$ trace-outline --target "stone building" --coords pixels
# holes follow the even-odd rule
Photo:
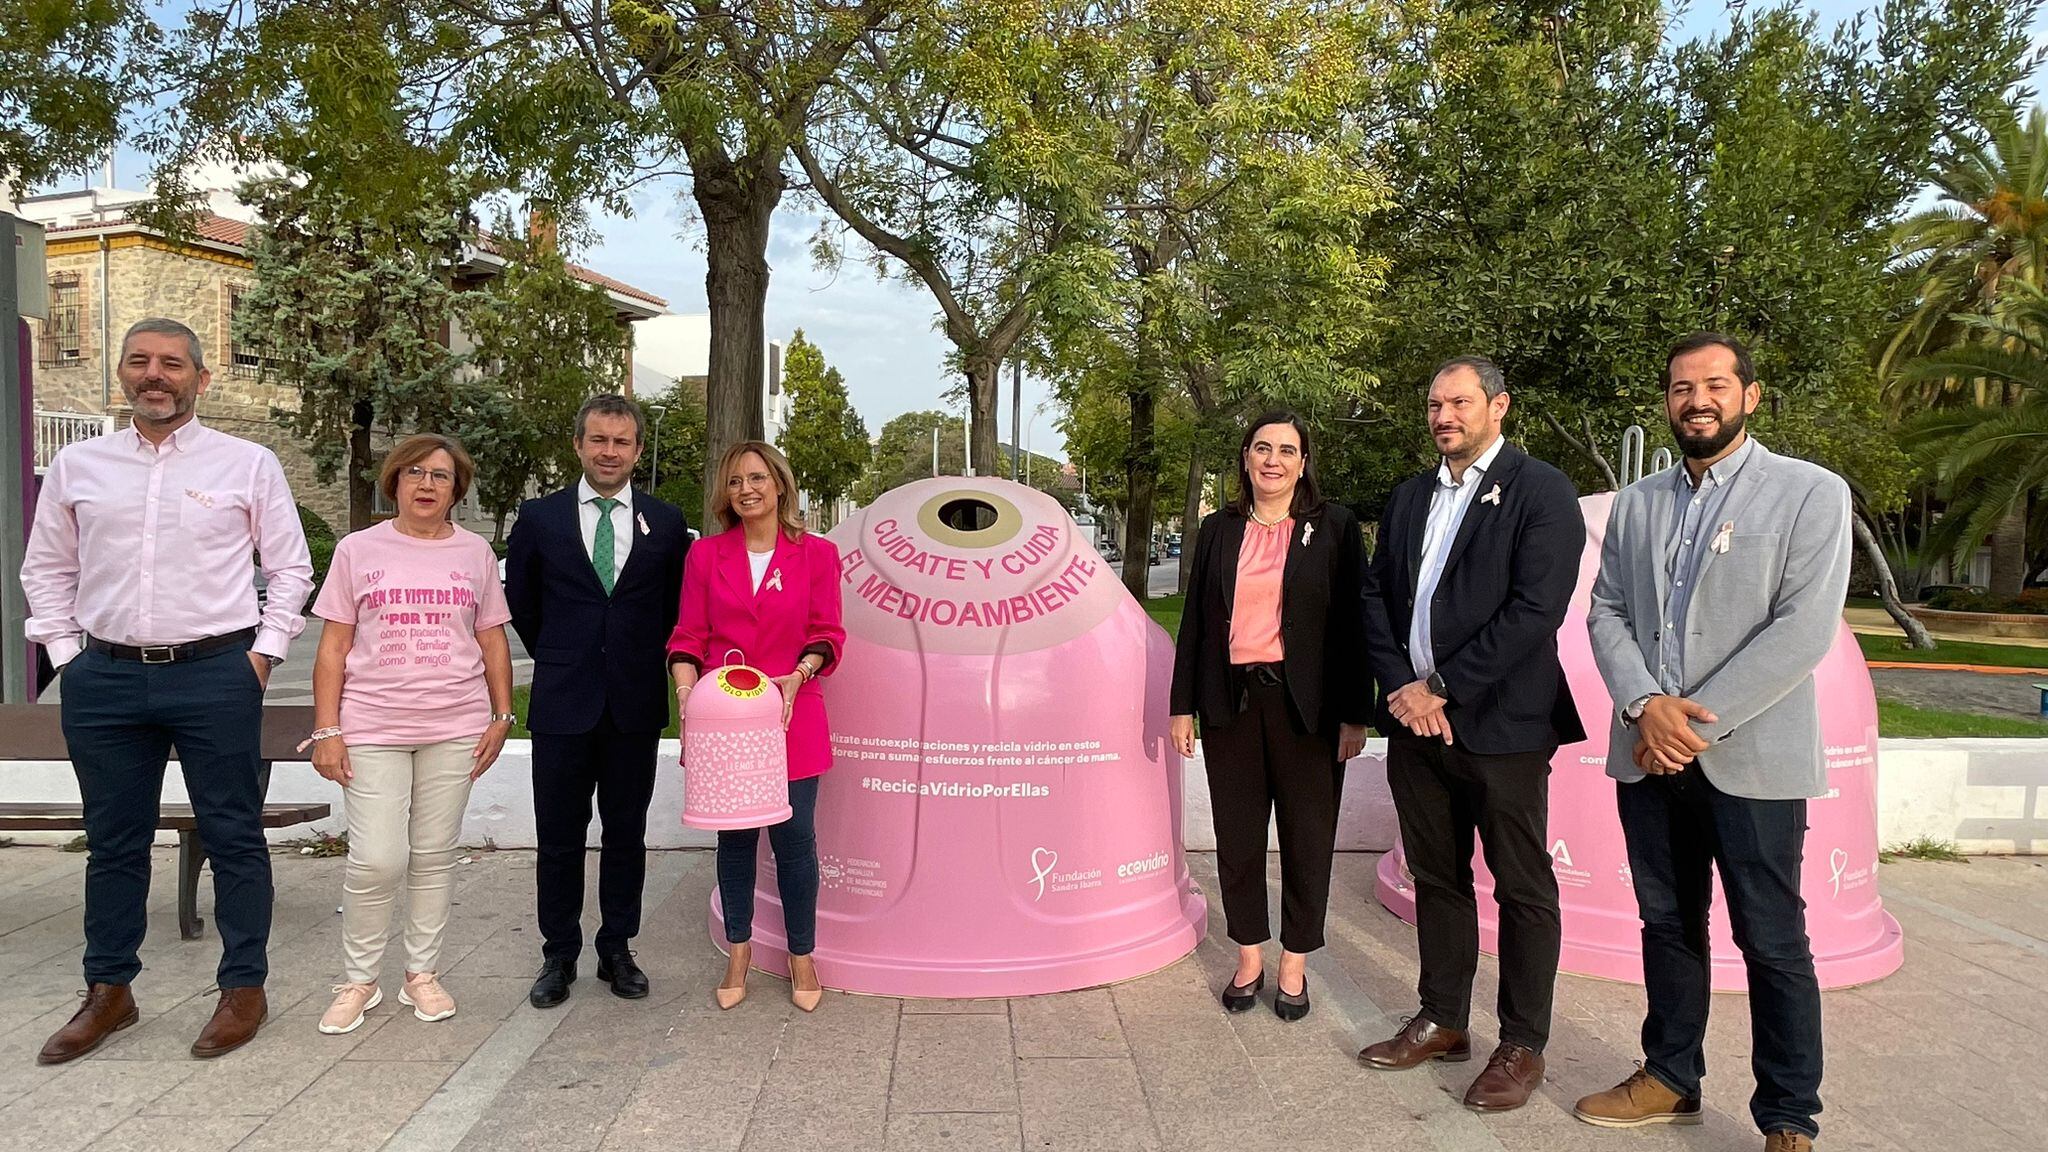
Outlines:
[[[213,213],[200,216],[190,236],[175,241],[129,217],[124,209],[147,198],[145,194],[97,189],[87,192],[32,197],[15,207],[18,214],[45,225],[50,317],[31,321],[35,458],[39,471],[63,444],[124,426],[129,415],[114,369],[122,333],[144,316],[167,316],[189,325],[200,338],[213,381],[198,405],[198,416],[214,428],[270,446],[281,460],[298,501],[340,532],[347,530],[347,490],[342,476],[320,485],[307,451],[272,413],[296,409],[296,391],[262,375],[259,350],[234,342],[231,322],[238,300],[255,279],[247,248],[249,223]],[[662,315],[665,300],[574,264],[577,278],[606,290],[623,325]],[[486,239],[466,252],[460,274],[472,281],[493,275],[503,264]],[[472,507],[457,513],[489,534],[482,514]],[[460,348],[464,338],[458,330],[449,339]]]

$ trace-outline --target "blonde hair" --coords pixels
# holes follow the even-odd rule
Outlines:
[[[738,469],[740,460],[750,452],[762,458],[778,487],[777,519],[785,535],[793,540],[802,539],[806,527],[796,505],[798,492],[792,469],[786,457],[772,445],[756,439],[737,442],[724,453],[717,471],[718,483],[714,496],[713,515],[725,530],[739,527],[740,519],[733,505],[729,481]]]

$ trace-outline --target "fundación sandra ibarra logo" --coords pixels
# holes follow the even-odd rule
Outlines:
[[[1033,849],[1030,858],[1032,876],[1026,883],[1034,888],[1034,902],[1042,900],[1047,891],[1058,892],[1076,891],[1100,887],[1103,882],[1101,869],[1086,869],[1063,872],[1055,870],[1059,860],[1058,851],[1040,846]]]

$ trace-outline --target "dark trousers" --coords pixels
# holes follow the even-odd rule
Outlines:
[[[1418,989],[1421,1016],[1444,1028],[1467,1030],[1479,944],[1473,861],[1475,831],[1494,879],[1499,915],[1500,982],[1497,1006],[1501,1041],[1542,1051],[1548,1040],[1561,939],[1558,889],[1547,845],[1547,788],[1551,751],[1484,756],[1435,739],[1401,735],[1389,739],[1388,775],[1407,863],[1415,882],[1420,970]]]
[[[1766,1133],[1792,1129],[1817,1137],[1822,1058],[1821,1000],[1806,928],[1800,877],[1807,820],[1805,800],[1754,800],[1723,794],[1696,768],[1617,785],[1618,807],[1643,925],[1643,959],[1648,1010],[1642,1034],[1646,1070],[1678,1094],[1697,1098],[1706,1069],[1703,1054],[1711,990],[1708,928],[1714,870],[1719,870],[1733,936],[1745,959],[1751,1018],[1754,1122]]]
[[[789,954],[808,955],[815,949],[816,911],[820,880],[813,818],[821,777],[815,776],[788,783],[792,817],[767,829],[774,860],[778,892],[782,903]],[[743,943],[751,940],[759,829],[739,829],[717,833],[716,869],[728,943]]]
[[[602,824],[598,892],[601,919],[594,946],[600,957],[625,951],[640,929],[646,864],[645,825],[655,781],[658,732],[620,732],[607,708],[591,731],[576,735],[533,734],[533,776],[537,839],[536,877],[538,916],[545,957],[573,960],[581,953],[586,846],[593,794]]]
[[[1245,706],[1227,726],[1203,725],[1202,741],[1217,845],[1217,865],[1228,934],[1239,945],[1258,945],[1270,939],[1266,877],[1268,816],[1276,817],[1281,859],[1281,944],[1287,952],[1308,953],[1323,947],[1343,766],[1338,760],[1334,734],[1308,733],[1295,716],[1280,677],[1249,670],[1245,675]]]
[[[260,744],[262,688],[244,647],[233,647],[190,661],[148,665],[89,650],[81,653],[63,670],[61,720],[82,797],[90,856],[86,867],[84,976],[88,983],[128,984],[140,972],[139,948],[145,936],[153,844],[167,759],[175,746],[214,879],[215,919],[224,947],[216,978],[218,988],[260,987],[265,981],[273,896],[271,867],[261,823]]]

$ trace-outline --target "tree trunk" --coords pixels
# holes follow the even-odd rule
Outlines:
[[[2023,495],[2009,510],[1989,539],[1992,552],[1989,590],[1994,597],[2017,597],[2024,588],[2027,559],[2027,501]]]
[[[373,464],[371,445],[371,426],[374,414],[370,401],[357,401],[352,408],[347,471],[347,483],[350,533],[370,527],[373,520],[374,497]]]
[[[1200,438],[1196,437],[1190,445],[1189,464],[1181,526],[1182,548],[1177,567],[1177,591],[1184,595],[1191,580],[1193,565],[1193,543],[1199,527],[1203,490],[1206,474],[1201,454]]]
[[[963,360],[969,395],[969,435],[974,473],[979,476],[1005,477],[1007,473],[999,454],[998,417],[1001,359],[975,355]],[[1013,451],[1021,451],[1021,445],[1012,445]]]
[[[1852,514],[1852,529],[1857,542],[1872,565],[1878,581],[1878,591],[1887,612],[1907,636],[1908,648],[1931,651],[1938,646],[1922,623],[1906,611],[1899,595],[1895,579],[1883,550],[1864,515],[1860,511]]]
[[[1147,599],[1149,580],[1149,555],[1157,487],[1157,468],[1155,438],[1155,403],[1150,381],[1141,379],[1135,389],[1129,393],[1130,435],[1126,463],[1127,504],[1123,577],[1127,589],[1142,603]]]
[[[706,389],[706,446],[701,529],[708,534],[720,529],[712,513],[720,481],[717,471],[726,449],[743,440],[764,438],[763,401],[765,390],[765,301],[770,272],[765,256],[772,216],[784,188],[778,165],[766,165],[766,171],[742,172],[761,165],[750,164],[694,174],[693,189],[707,235],[707,300],[710,316],[709,362]]]

